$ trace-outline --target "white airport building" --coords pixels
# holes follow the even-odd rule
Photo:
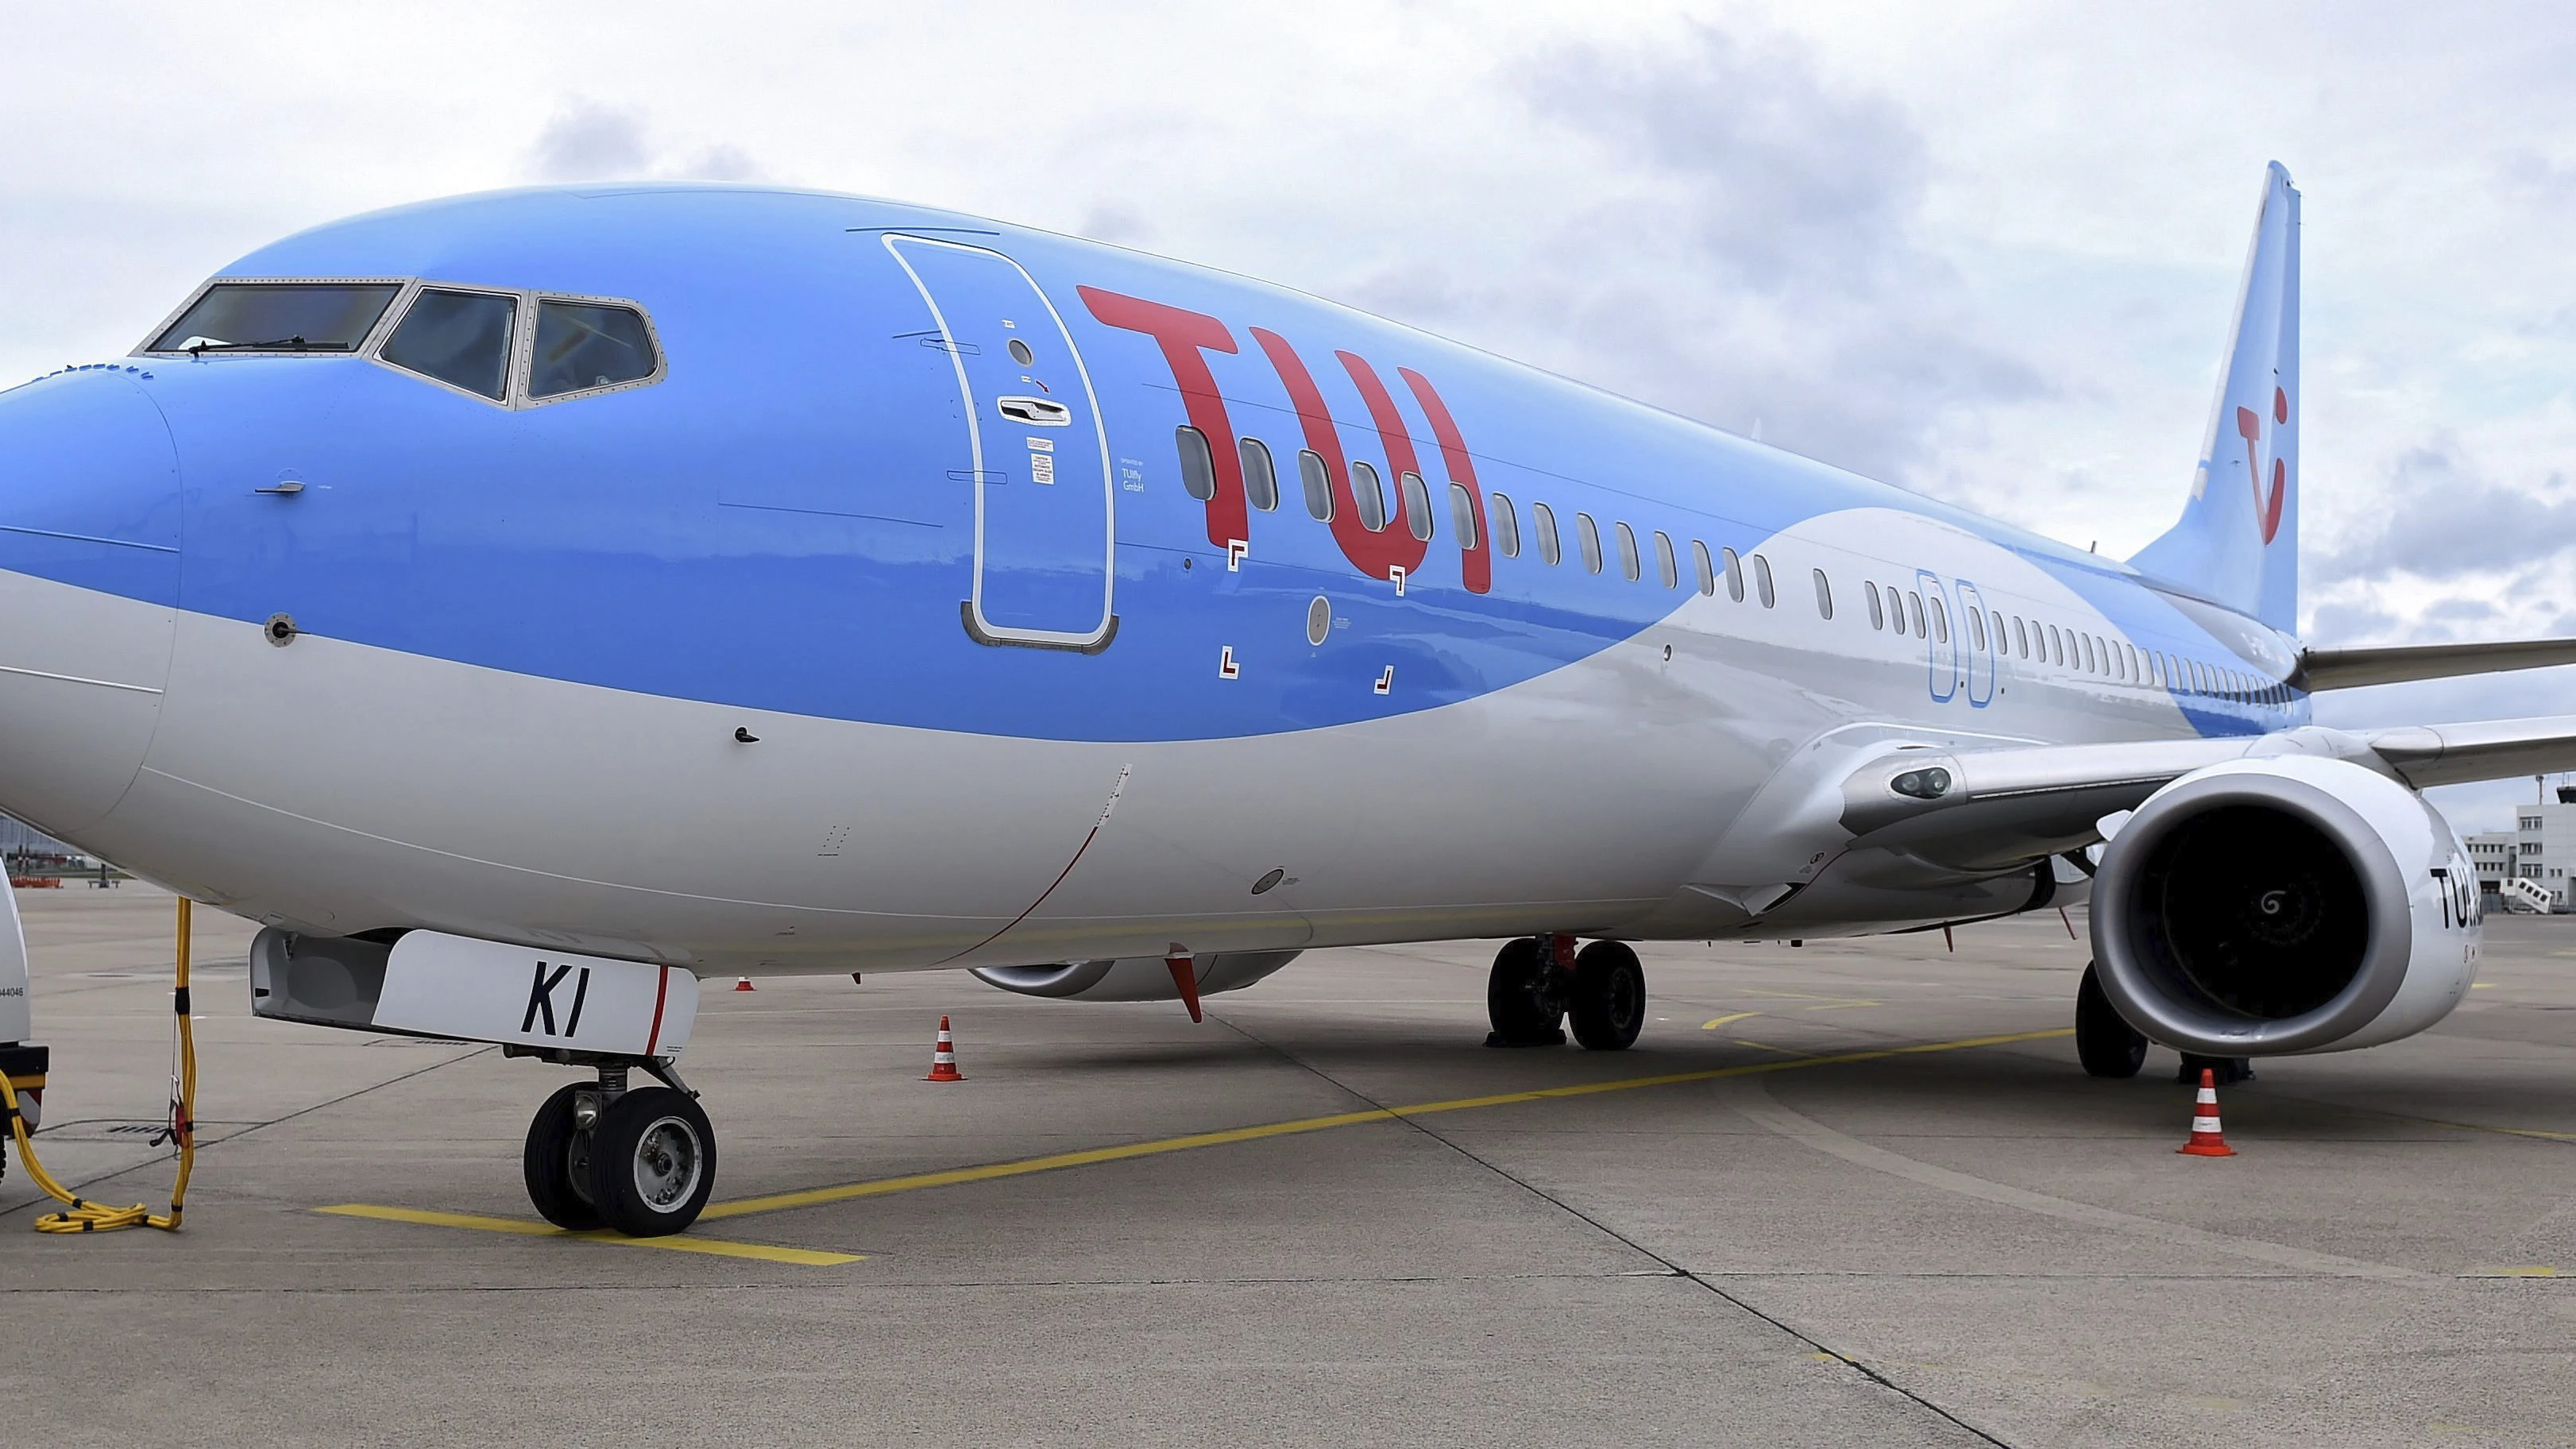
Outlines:
[[[2576,868],[2576,784],[2542,791],[2540,800],[2517,807],[2516,830],[2473,833],[2464,837],[2482,891],[2491,909],[2504,906],[2505,882],[2520,878],[2550,895],[2552,912],[2570,911],[2570,870]]]

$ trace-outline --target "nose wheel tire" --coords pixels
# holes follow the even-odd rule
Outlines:
[[[1559,1024],[1566,1012],[1563,979],[1566,974],[1551,962],[1543,942],[1533,937],[1511,941],[1499,950],[1489,974],[1488,1007],[1492,1033],[1487,1045],[1511,1047],[1559,1045],[1565,1040]]]
[[[1634,1043],[1645,1019],[1647,993],[1641,963],[1633,950],[1622,942],[1602,940],[1585,947],[1578,955],[1573,975],[1569,1017],[1574,1037],[1583,1048],[1598,1051],[1624,1050]]]
[[[711,1195],[716,1166],[715,1140],[708,1119],[695,1100],[680,1091],[658,1086],[633,1089],[613,1099],[600,1114],[591,1132],[589,1197],[605,1225],[633,1237],[662,1236],[681,1232],[692,1224]]]
[[[597,1090],[584,1083],[565,1086],[547,1099],[531,1121],[523,1155],[524,1178],[531,1203],[545,1220],[568,1230],[583,1231],[599,1228],[603,1222],[589,1195],[591,1133],[580,1130],[575,1123],[576,1098],[581,1092]]]
[[[2080,982],[2076,1006],[2076,1042],[2080,1062],[2087,1074],[2099,1078],[2130,1078],[2141,1070],[2148,1048],[2148,1039],[2122,1018],[2099,984],[2096,967],[2089,963]]]

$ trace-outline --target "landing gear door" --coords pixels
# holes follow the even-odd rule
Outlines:
[[[923,341],[949,353],[966,414],[966,467],[950,470],[950,479],[975,490],[974,572],[964,625],[979,642],[1096,651],[1113,635],[1114,479],[1095,393],[1069,333],[1050,301],[1019,265],[998,251],[941,240],[890,233],[884,243],[916,284],[929,308],[934,329]]]

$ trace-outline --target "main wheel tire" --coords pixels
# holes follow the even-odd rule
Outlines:
[[[2148,1039],[2132,1027],[2118,1012],[2100,986],[2095,966],[2088,963],[2080,982],[2076,1007],[2076,1040],[2079,1059],[2087,1074],[2099,1078],[2130,1078],[2139,1072],[2147,1055]]]
[[[1577,956],[1573,977],[1569,1018],[1575,1040],[1585,1048],[1597,1051],[1625,1050],[1639,1035],[1645,1018],[1647,995],[1642,966],[1633,949],[1618,941],[1602,940],[1585,947]]]
[[[629,1090],[603,1109],[591,1133],[590,1196],[605,1225],[629,1236],[648,1237],[675,1234],[691,1226],[711,1194],[716,1168],[715,1137],[704,1111],[687,1094],[659,1086]]]
[[[1544,942],[1534,938],[1523,938],[1507,943],[1497,954],[1489,976],[1488,999],[1489,1020],[1495,1036],[1503,1045],[1520,1046],[1548,1044],[1563,1041],[1559,1025],[1565,1010],[1556,979],[1560,974],[1549,960]]]
[[[576,1128],[574,1116],[577,1095],[593,1087],[576,1083],[559,1089],[540,1106],[531,1122],[523,1153],[523,1174],[530,1201],[544,1219],[570,1231],[598,1229],[602,1220],[589,1195],[590,1134]]]

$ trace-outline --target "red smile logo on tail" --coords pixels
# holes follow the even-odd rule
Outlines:
[[[2237,423],[2240,434],[2247,443],[2249,476],[2258,513],[2258,525],[2263,542],[2268,545],[2276,536],[2283,511],[2286,489],[2286,464],[2277,456],[2272,461],[2270,489],[2267,500],[2259,461],[2262,418],[2252,409],[2240,407],[2237,411]],[[2275,424],[2286,425],[2288,412],[2286,392],[2276,387],[2273,409]]]

